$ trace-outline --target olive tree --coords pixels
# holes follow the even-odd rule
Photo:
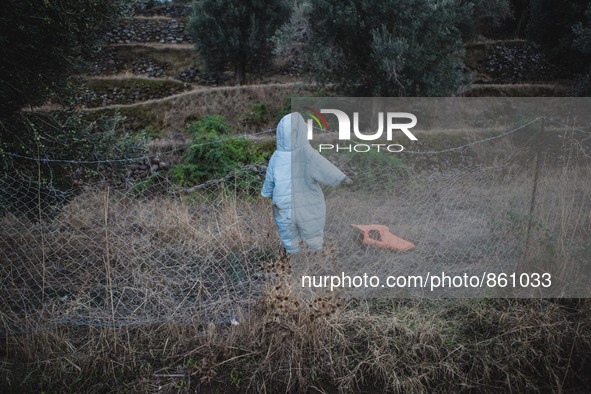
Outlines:
[[[463,83],[463,45],[460,28],[470,9],[457,0],[393,0],[379,1],[353,0],[318,0],[311,3],[309,24],[310,28],[309,60],[311,72],[320,83],[331,84],[347,94],[385,96],[443,96],[455,92]]]
[[[289,8],[285,0],[201,0],[194,3],[193,13],[189,20],[188,29],[200,56],[209,71],[220,72],[229,67],[234,71],[235,83],[240,85],[244,79],[246,72],[256,72],[261,70],[270,63],[272,52],[272,45],[271,38],[279,26],[287,20],[289,13]]]

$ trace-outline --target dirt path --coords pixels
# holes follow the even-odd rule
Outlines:
[[[105,110],[128,108],[132,108],[165,103],[173,101],[177,99],[194,95],[217,92],[222,92],[226,91],[230,92],[263,87],[268,88],[272,88],[276,87],[280,88],[284,88],[300,86],[304,87],[309,85],[303,82],[289,82],[291,83],[258,84],[251,85],[233,86],[212,87],[198,88],[184,92],[162,98],[149,100],[130,104],[117,104],[99,107],[83,108],[82,111],[91,112]]]
[[[132,42],[128,43],[118,43],[110,44],[111,47],[127,47],[131,49],[138,47],[143,47],[153,49],[167,49],[182,50],[193,49],[194,45],[190,43],[177,43],[175,44],[171,43],[149,42]]]

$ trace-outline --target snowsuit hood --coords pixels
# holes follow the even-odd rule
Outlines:
[[[278,151],[285,152],[291,152],[296,150],[305,146],[310,146],[307,137],[307,126],[301,114],[296,112],[287,115],[282,118],[277,127],[276,134],[276,146]]]

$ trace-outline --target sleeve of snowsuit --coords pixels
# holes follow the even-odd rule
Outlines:
[[[261,195],[266,198],[272,198],[273,196],[273,191],[275,186],[275,182],[273,174],[273,160],[270,160],[267,169],[264,183],[261,191]]]
[[[313,180],[320,184],[328,186],[335,186],[341,183],[347,176],[328,160],[325,157],[321,156],[319,152],[312,150],[310,161],[312,166],[311,173]]]

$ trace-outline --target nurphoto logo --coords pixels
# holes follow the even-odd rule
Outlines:
[[[341,141],[348,141],[354,144],[338,144],[321,143],[318,147],[319,152],[329,150],[353,152],[368,152],[372,150],[389,152],[392,153],[402,152],[405,148],[400,144],[374,143],[370,144],[364,143],[359,143],[351,138],[353,132],[355,138],[361,141],[376,141],[382,139],[385,131],[386,142],[392,142],[396,132],[401,131],[410,141],[417,141],[417,139],[410,130],[417,125],[417,118],[414,114],[406,112],[379,112],[377,121],[378,125],[376,130],[372,133],[361,133],[359,125],[359,112],[353,112],[353,117],[352,128],[350,118],[345,112],[337,109],[321,109],[318,111],[308,107],[308,118],[307,122],[308,140],[313,140],[314,123],[319,126],[317,128],[323,131],[329,131],[328,123],[322,114],[331,114],[337,117],[338,125],[338,139]]]

